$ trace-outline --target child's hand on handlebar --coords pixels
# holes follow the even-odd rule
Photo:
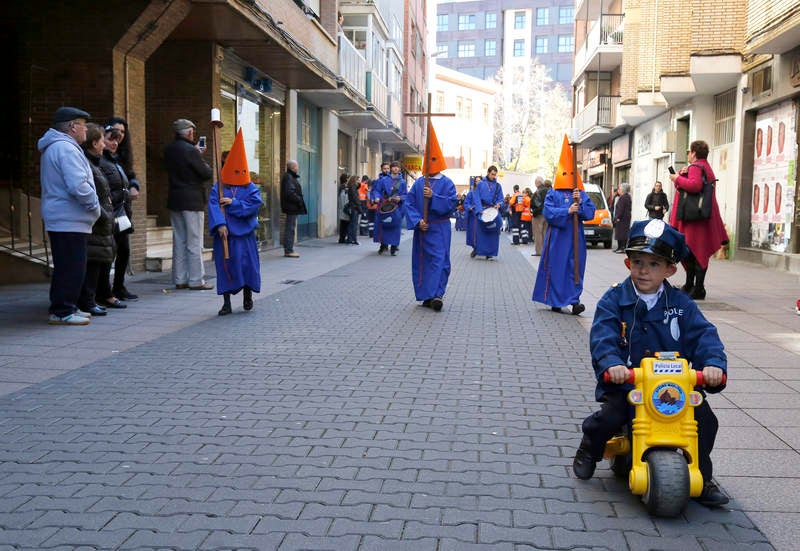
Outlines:
[[[626,382],[629,376],[629,372],[627,367],[623,365],[617,365],[610,367],[607,371],[611,383],[616,384],[622,384]]]
[[[711,387],[715,387],[721,385],[723,381],[723,370],[718,367],[712,366],[705,366],[702,371],[705,383],[705,386]]]

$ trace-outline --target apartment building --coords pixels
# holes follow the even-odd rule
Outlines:
[[[220,149],[228,149],[239,126],[243,129],[253,181],[261,185],[264,205],[259,215],[258,239],[263,248],[279,246],[281,226],[278,183],[288,160],[297,159],[309,213],[298,220],[299,240],[334,234],[337,222],[336,179],[341,172],[376,175],[381,160],[421,151],[424,143],[423,125],[402,115],[419,105],[421,94],[405,95],[405,90],[425,90],[424,35],[426,31],[422,0],[227,0],[211,2],[191,0],[133,0],[123,3],[90,5],[32,0],[9,5],[0,16],[0,43],[8,55],[7,107],[0,115],[7,131],[1,137],[4,161],[0,170],[0,264],[3,282],[46,279],[49,259],[39,211],[39,158],[35,143],[48,127],[52,113],[61,105],[75,105],[88,111],[99,121],[115,114],[127,118],[131,130],[135,168],[143,189],[133,208],[136,231],[132,236],[132,268],[166,270],[171,266],[169,214],[166,208],[167,179],[162,160],[163,146],[172,139],[171,121],[189,117],[212,146],[211,108],[221,111]],[[345,15],[341,27],[338,20],[339,10]],[[206,159],[213,164],[210,146]]]
[[[573,71],[574,33],[574,20],[575,6],[573,0],[472,0],[468,1],[440,1],[436,7],[435,36],[437,62],[442,66],[459,71],[480,79],[490,79],[504,65],[534,58],[549,68],[551,78],[569,91]]]
[[[717,187],[718,202],[732,242],[728,255],[800,271],[797,225],[799,220],[793,168],[797,161],[797,116],[800,43],[800,3],[796,0],[711,1],[700,6],[686,0],[652,2],[645,0],[578,0],[575,13],[576,53],[573,80],[573,124],[578,134],[582,169],[585,179],[602,185],[607,193],[620,182],[631,183],[635,219],[645,218],[644,200],[657,179],[671,198],[674,191],[668,177],[668,167],[682,168],[686,163],[686,151],[692,140],[704,139],[711,147],[709,158],[719,180]],[[778,151],[779,133],[783,135],[780,155]]]

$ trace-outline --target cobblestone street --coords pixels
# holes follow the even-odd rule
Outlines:
[[[471,550],[594,549],[770,550],[774,548],[733,497],[730,510],[712,511],[691,502],[683,517],[674,520],[654,519],[602,462],[592,481],[578,481],[570,470],[582,418],[595,408],[587,331],[596,297],[582,318],[552,312],[529,301],[535,275],[527,251],[522,255],[503,238],[498,261],[471,260],[460,233],[453,234],[453,272],[441,314],[415,304],[410,279],[410,241],[404,241],[399,257],[376,256],[370,246],[351,262],[259,298],[252,313],[241,313],[241,296],[233,297],[234,315],[217,318],[217,295],[202,293],[211,316],[0,398],[0,549],[263,549],[465,551]],[[154,293],[128,308],[132,311],[166,299]],[[80,328],[45,328],[50,336],[79,333]],[[597,254],[612,259],[609,251],[591,251],[590,263]],[[728,407],[712,396],[713,406]]]

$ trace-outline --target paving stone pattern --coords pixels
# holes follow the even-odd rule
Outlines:
[[[0,399],[0,549],[90,549],[439,550],[627,549],[768,550],[773,548],[743,512],[711,511],[691,503],[684,516],[673,520],[653,519],[603,464],[590,482],[575,480],[570,468],[582,418],[595,408],[586,333],[577,319],[530,303],[534,274],[528,262],[504,241],[499,260],[470,259],[458,233],[453,246],[453,272],[443,312],[437,314],[414,303],[410,279],[410,242],[397,258],[373,255],[260,300],[254,312],[204,321]]]

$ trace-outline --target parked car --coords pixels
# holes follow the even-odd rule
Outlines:
[[[589,196],[596,208],[594,219],[584,222],[584,233],[587,244],[599,245],[601,242],[607,249],[612,247],[613,229],[612,220],[606,199],[600,186],[590,183],[585,183],[584,186],[586,192]]]

